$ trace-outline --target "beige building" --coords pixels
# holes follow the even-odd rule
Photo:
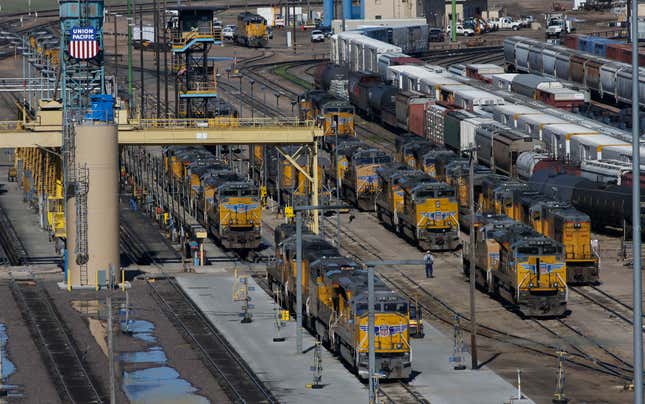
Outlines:
[[[364,20],[395,19],[417,18],[417,0],[365,0],[365,13]]]

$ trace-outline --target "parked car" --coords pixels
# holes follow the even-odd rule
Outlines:
[[[428,41],[431,42],[443,42],[444,40],[444,36],[443,31],[439,28],[430,28],[428,35]]]
[[[223,28],[222,33],[224,39],[233,40],[235,30],[229,26],[227,26]]]
[[[323,32],[320,30],[313,30],[311,33],[311,42],[322,42],[325,40],[325,36]]]
[[[474,30],[469,28],[465,28],[462,24],[457,24],[456,27],[456,33],[457,35],[470,36],[474,35]],[[449,36],[450,34],[451,36],[451,26],[448,26],[447,32]]]

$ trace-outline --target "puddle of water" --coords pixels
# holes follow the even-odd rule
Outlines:
[[[133,363],[165,363],[167,360],[165,353],[161,347],[156,346],[142,352],[125,352],[120,354],[120,360],[124,362]]]
[[[124,372],[123,383],[123,388],[129,400],[133,403],[170,403],[206,404],[210,401],[204,397],[194,394],[197,390],[191,384],[184,380],[179,378],[179,374],[171,367],[156,367],[130,372]]]
[[[156,342],[156,338],[153,333],[154,329],[154,325],[150,322],[145,320],[128,320],[128,322],[122,321],[120,325],[121,326],[121,330],[126,331],[126,330],[133,334],[132,336],[145,342],[153,343]]]
[[[163,404],[167,403],[210,404],[209,399],[194,393],[199,391],[187,381],[181,378],[178,372],[171,367],[161,366],[123,373],[122,388],[131,403],[148,403]],[[124,363],[156,363],[163,364],[168,361],[162,346],[153,346],[144,351],[136,352],[125,352],[120,354],[120,360]],[[144,320],[131,320],[125,321],[125,315],[120,322],[122,328],[131,332],[133,337],[148,342],[157,342],[154,333],[154,324]]]
[[[108,356],[108,350],[106,336],[106,327],[102,321],[89,317],[88,320],[88,324],[90,332],[95,339],[100,348],[105,355]]]
[[[13,362],[8,359],[7,350],[8,337],[5,324],[0,323],[0,341],[2,345],[1,357],[2,363],[2,372],[1,376],[3,381],[4,381],[17,370]]]
[[[72,308],[82,314],[93,316],[97,316],[99,312],[100,305],[98,300],[72,300],[71,303]]]

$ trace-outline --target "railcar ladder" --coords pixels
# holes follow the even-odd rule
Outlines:
[[[80,285],[88,285],[88,236],[87,197],[89,189],[89,171],[86,165],[78,169],[78,175],[76,185],[77,236],[76,245],[77,264],[79,265],[80,273]]]

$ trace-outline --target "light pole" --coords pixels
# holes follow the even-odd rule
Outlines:
[[[253,100],[254,94],[254,88],[255,80],[251,79],[249,81],[251,88],[251,97]],[[251,104],[251,118],[253,121],[254,117],[254,106],[255,105]]]
[[[261,86],[261,90],[263,93],[263,104],[266,105],[267,105],[266,102],[266,93],[267,87],[264,85]]]
[[[471,145],[469,160],[469,182],[470,186],[469,191],[469,205],[471,214],[470,233],[470,252],[469,257],[470,265],[469,269],[470,279],[469,291],[470,299],[471,333],[471,368],[474,370],[478,369],[477,346],[476,338],[477,334],[476,309],[475,300],[476,278],[475,258],[476,228],[476,223],[477,219],[474,207],[474,166],[476,163],[476,147]]]
[[[275,94],[274,92],[275,99],[276,97],[276,108],[279,108],[279,99],[281,95],[280,93],[276,92]]]
[[[634,404],[643,404],[643,346],[642,323],[641,246],[641,224],[639,219],[641,215],[640,194],[640,185],[637,181],[633,181],[632,188],[632,205],[633,231],[632,236],[633,258],[633,350],[634,362],[633,366],[634,372]],[[638,41],[638,0],[632,0],[631,31],[632,49],[632,166],[633,178],[640,178],[640,165],[639,98],[635,94],[639,94]]]
[[[127,6],[128,12],[128,16],[127,20],[128,24],[128,29],[127,33],[128,37],[128,96],[129,107],[132,111],[133,101],[133,52],[132,43],[133,27],[134,21],[133,19],[132,0],[128,0]]]
[[[368,273],[368,366],[369,388],[369,404],[375,403],[376,397],[376,385],[375,381],[376,373],[375,346],[375,326],[374,297],[374,271],[376,266],[397,265],[397,266],[406,265],[424,265],[424,260],[385,260],[381,261],[372,261],[364,262]]]

